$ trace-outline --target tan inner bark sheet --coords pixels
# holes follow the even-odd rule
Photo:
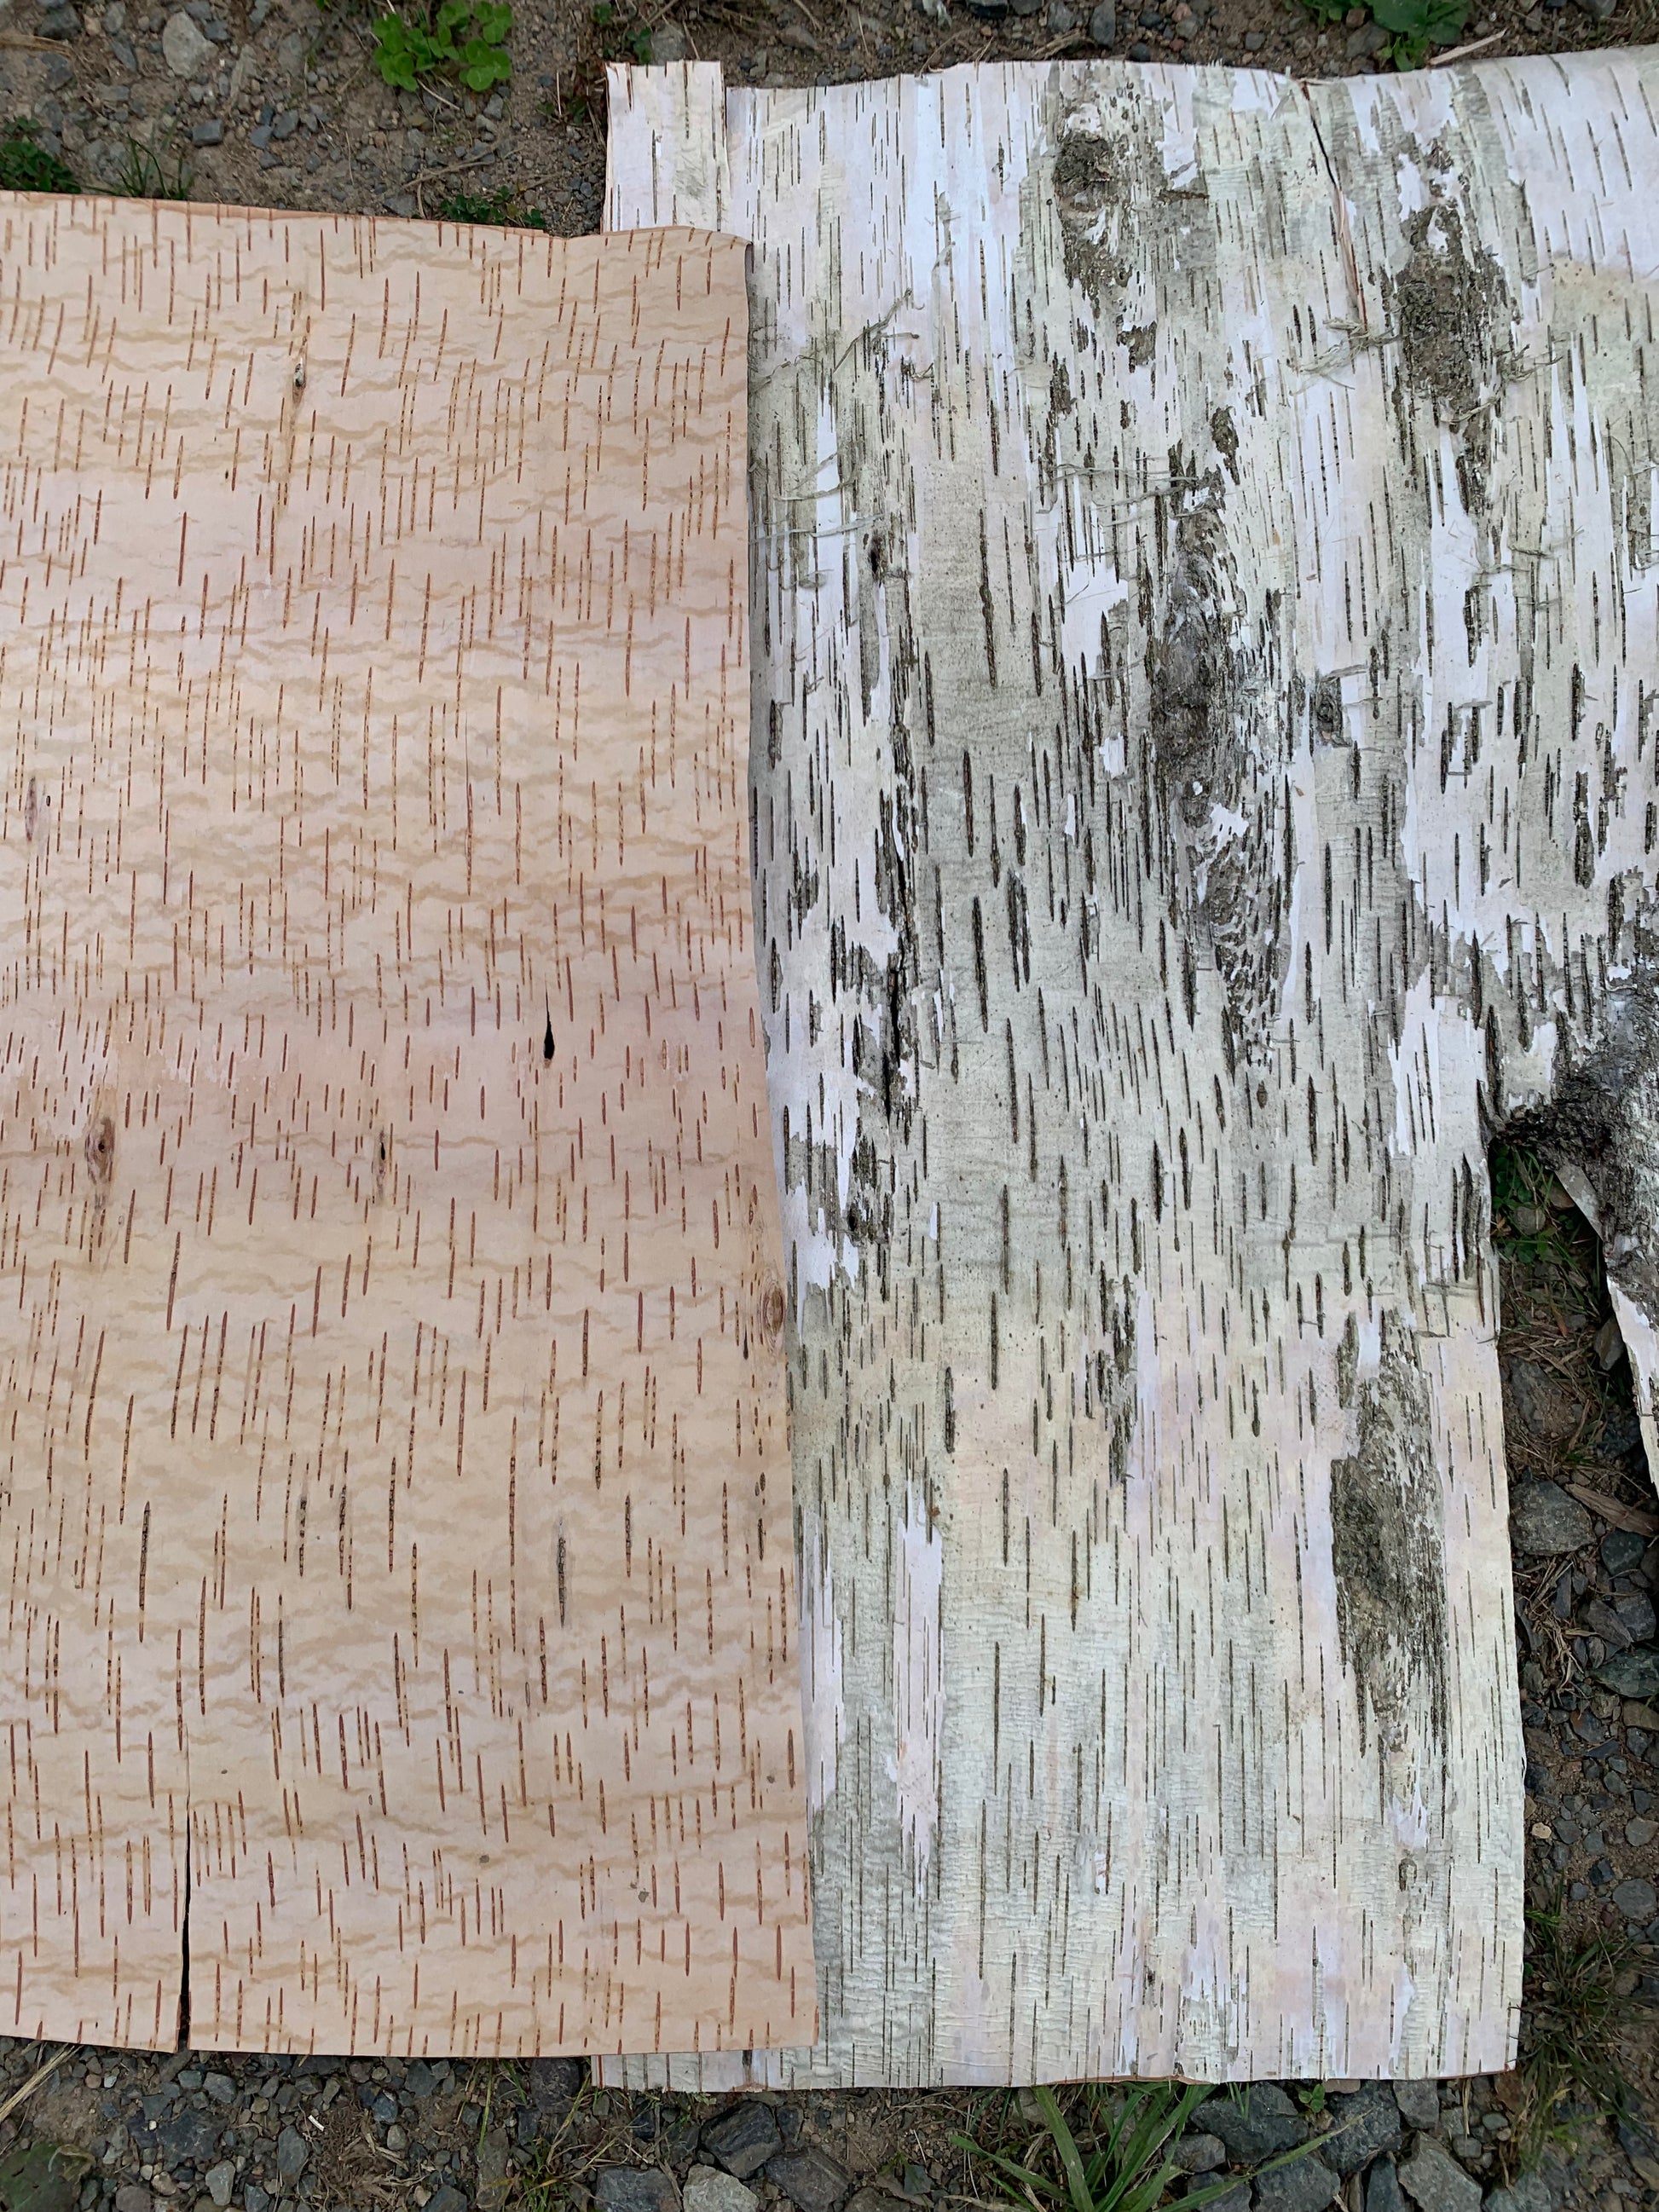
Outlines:
[[[152,2045],[174,2040],[187,1949],[191,2039],[204,2047],[519,2053],[810,2042],[816,2009],[805,1894],[779,1231],[749,915],[744,247],[706,233],[576,240],[314,216],[8,198],[0,202],[0,712],[9,756],[0,820],[0,1312],[8,1601],[0,1650],[9,1791],[0,1879],[0,1962],[9,2032]]]

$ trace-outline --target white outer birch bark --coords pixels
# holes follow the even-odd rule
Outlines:
[[[1589,1164],[1652,1437],[1655,1284],[1638,1234],[1653,1218],[1656,586],[1652,341],[1656,58],[1632,52],[1306,88],[1258,73],[1063,64],[726,98],[726,223],[750,239],[756,933],[793,1297],[792,1411],[823,2042],[815,2051],[632,2066],[625,2078],[695,2085],[1468,2072],[1510,2062],[1520,1996],[1522,1794],[1485,1144],[1502,1121]],[[714,219],[675,149],[706,143],[717,71],[619,74],[612,91],[610,222]]]

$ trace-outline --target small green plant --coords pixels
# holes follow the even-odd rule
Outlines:
[[[1455,44],[1468,21],[1469,0],[1370,0],[1370,13],[1375,22],[1389,35],[1386,55],[1399,70],[1414,69],[1421,64],[1431,47],[1448,47]],[[1343,20],[1348,10],[1344,0],[1301,0],[1302,6],[1319,22],[1332,26]]]
[[[0,135],[0,189],[21,191],[74,193],[79,189],[76,176],[61,160],[38,143],[39,127],[31,118],[13,118]]]
[[[511,59],[505,48],[514,24],[512,9],[494,0],[441,0],[434,11],[422,16],[391,10],[374,23],[375,63],[384,81],[397,88],[414,92],[422,78],[454,77],[474,92],[483,93],[511,76]]]
[[[454,191],[434,203],[431,211],[437,220],[453,223],[478,224],[550,232],[552,227],[542,210],[526,206],[517,192],[504,186],[488,195],[475,195]]]
[[[636,65],[648,65],[652,58],[652,36],[648,28],[629,25],[622,10],[610,0],[599,0],[591,10],[591,20],[599,33],[602,55],[607,60],[631,59]]]
[[[1597,1927],[1575,1931],[1567,1926],[1559,1894],[1550,1909],[1528,1908],[1521,2050],[1517,2065],[1524,2098],[1504,2159],[1511,2174],[1530,2171],[1553,2147],[1570,2152],[1578,2135],[1596,2118],[1632,2118],[1631,2094],[1620,2062],[1620,2035],[1633,2029],[1636,2011],[1645,2004],[1634,1992],[1638,1965],[1652,1958],[1649,1948]]]
[[[1122,2099],[1095,2084],[1083,2090],[1082,2114],[1094,2144],[1087,2152],[1081,2148],[1053,2090],[1041,2086],[1033,2091],[1057,2172],[1051,2168],[1048,2150],[1041,2136],[1020,2160],[959,2134],[952,2138],[959,2148],[998,2169],[1010,2202],[1029,2208],[1055,2207],[1055,2212],[1151,2212],[1184,2172],[1168,2154],[1197,2107],[1213,2094],[1206,2085],[1160,2081],[1132,2087]],[[1237,2176],[1231,2176],[1184,2193],[1180,2204],[1194,2211],[1238,2188]],[[1261,2172],[1305,2155],[1310,2143],[1266,2162]]]
[[[129,138],[118,174],[110,189],[116,196],[167,201],[187,201],[194,174],[185,157],[164,146],[159,152]]]
[[[1409,70],[1419,66],[1431,46],[1449,47],[1455,44],[1467,23],[1470,0],[1370,0],[1373,19],[1392,36],[1389,53],[1397,70]]]

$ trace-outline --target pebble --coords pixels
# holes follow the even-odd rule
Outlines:
[[[468,2201],[460,2191],[447,2183],[442,2185],[427,2200],[423,2212],[469,2212]]]
[[[1393,2084],[1394,2095],[1402,2117],[1408,2126],[1419,2130],[1434,2129],[1439,2123],[1439,2098],[1437,2084],[1432,2080],[1399,2080]]]
[[[225,134],[223,121],[216,118],[198,122],[192,125],[191,136],[192,143],[198,147],[211,147],[220,145],[223,141]]]
[[[1534,2173],[1523,2176],[1507,2186],[1501,2186],[1488,2192],[1485,2201],[1484,2212],[1554,2212],[1554,2199],[1548,2186],[1540,2175]]]
[[[592,2197],[600,2212],[679,2212],[679,2194],[672,2175],[659,2168],[633,2168],[612,2166],[600,2169],[593,2183]]]
[[[310,2149],[303,2138],[292,2125],[283,2127],[277,2138],[276,2152],[276,2172],[283,2180],[290,2181],[297,2179],[309,2161]]]
[[[1115,41],[1117,29],[1115,0],[1098,0],[1089,16],[1088,33],[1091,40],[1097,47],[1109,48]]]
[[[1565,1443],[1576,1434],[1581,1419],[1578,1407],[1541,1364],[1532,1360],[1518,1359],[1506,1363],[1504,1373],[1510,1407],[1522,1425],[1534,1435],[1550,1442]]]
[[[1625,1355],[1625,1346],[1617,1319],[1610,1314],[1597,1331],[1594,1341],[1594,1347],[1598,1362],[1604,1371],[1611,1371]]]
[[[1193,2116],[1194,2124],[1221,2139],[1233,2160],[1240,2163],[1251,2162],[1298,2146],[1306,2139],[1309,2130],[1289,2096],[1274,2083],[1255,2083],[1244,2089],[1237,2102],[1230,2096],[1212,2097],[1199,2107]]]
[[[1199,2132],[1184,2136],[1169,2153],[1170,2161],[1181,2172],[1192,2175],[1212,2172],[1225,2163],[1226,2147],[1220,2138],[1212,2133]]]
[[[79,38],[82,32],[82,21],[74,7],[65,4],[53,4],[46,8],[38,23],[38,33],[46,39],[62,41],[71,41]]]
[[[204,2185],[214,2206],[221,2209],[221,2212],[230,2205],[235,2178],[235,2168],[233,2161],[228,2160],[218,2162],[204,2175]]]
[[[1600,1556],[1603,1565],[1610,1575],[1620,1576],[1633,1572],[1640,1565],[1645,1548],[1645,1539],[1630,1531],[1613,1529],[1604,1537],[1600,1547]]]
[[[744,2099],[705,2126],[701,2139],[703,2146],[728,2172],[740,2180],[747,2180],[784,2148],[770,2107],[758,2100]]]
[[[1592,1540],[1595,1528],[1588,1511],[1553,1481],[1546,1480],[1524,1482],[1510,1492],[1510,1539],[1516,1549],[1532,1556],[1555,1556],[1580,1550]]]
[[[1245,34],[1243,43],[1246,51],[1252,53],[1260,52],[1266,46],[1266,34],[1254,29]]]
[[[766,2176],[802,2212],[832,2212],[848,2195],[850,2178],[835,2160],[818,2149],[809,2149],[774,2158],[766,2166]]]
[[[1412,2157],[1397,2169],[1399,2183],[1423,2212],[1480,2212],[1483,2196],[1480,2183],[1465,2172],[1440,2142],[1431,2136],[1419,2136]]]
[[[167,18],[161,36],[162,54],[168,70],[181,80],[195,76],[213,55],[213,46],[190,14],[181,8]]]
[[[1659,1649],[1651,1644],[1644,1644],[1613,1653],[1595,1668],[1596,1679],[1622,1698],[1644,1701],[1659,1695]]]
[[[116,2192],[114,2199],[114,2212],[152,2212],[153,2201],[150,2191],[141,2184],[130,2182],[122,2185]]]
[[[1340,2176],[1359,2172],[1376,2154],[1398,2148],[1404,2137],[1399,2106],[1386,2083],[1366,2083],[1351,2094],[1334,2095],[1328,2100],[1334,2125],[1331,2136],[1322,2140],[1321,2152]]]
[[[1376,2160],[1365,2177],[1364,2212],[1405,2212],[1405,2201],[1399,2184],[1395,2161],[1391,2157],[1382,2156]]]
[[[1255,2212],[1323,2212],[1337,2196],[1341,2180],[1317,2155],[1310,2155],[1262,2173],[1256,2180],[1255,2196]]]
[[[755,2212],[759,2202],[757,2194],[734,2175],[706,2165],[694,2166],[684,2185],[684,2212]]]
[[[1653,1882],[1643,1877],[1632,1875],[1619,1882],[1612,1893],[1612,1900],[1626,1919],[1644,1925],[1655,1917],[1656,1909],[1659,1909],[1659,1895]]]

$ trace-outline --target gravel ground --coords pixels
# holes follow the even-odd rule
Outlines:
[[[1387,66],[1387,38],[1363,6],[1325,27],[1294,0],[520,0],[511,39],[512,82],[482,99],[450,82],[418,94],[392,91],[377,75],[370,26],[382,0],[192,0],[173,9],[130,0],[82,8],[72,0],[0,0],[0,117],[29,114],[87,188],[185,184],[191,198],[258,204],[432,215],[454,195],[501,196],[519,212],[535,209],[550,228],[574,234],[598,227],[603,179],[603,64],[606,58],[720,58],[732,80],[776,85],[869,76],[984,58],[1085,56],[1103,51],[1095,33],[1132,59],[1244,62],[1320,76]],[[1656,0],[1472,1],[1463,37],[1492,55],[1632,42],[1655,36]]]
[[[1520,1155],[1498,1161],[1504,1361],[1526,1742],[1531,1936],[1522,2069],[1509,2076],[1389,2088],[1264,2085],[1201,2110],[1182,2142],[1196,2189],[1308,2136],[1331,2133],[1324,2148],[1212,2202],[1225,2212],[1485,2212],[1630,2211],[1659,2203],[1659,1529],[1594,1242],[1560,1192]],[[597,227],[603,175],[603,61],[717,57],[734,80],[775,84],[861,76],[979,58],[1091,54],[1103,32],[1130,58],[1241,62],[1324,75],[1387,65],[1378,30],[1363,9],[1324,28],[1295,0],[1017,0],[971,11],[961,1],[686,0],[675,6],[520,5],[511,40],[512,84],[484,98],[445,85],[417,94],[391,91],[374,71],[368,0],[260,0],[164,9],[0,0],[0,130],[21,117],[86,188],[160,189],[198,199],[438,216],[460,194],[568,233]],[[147,2057],[0,2042],[0,2205],[5,2210],[365,2212],[368,2207],[582,2212],[916,2212],[997,2197],[990,2170],[957,2136],[1023,2152],[1038,2129],[1030,2097],[869,2094],[714,2102],[596,2093],[580,2066]],[[1478,7],[1464,33],[1491,54],[1552,51],[1653,36],[1654,0]]]

